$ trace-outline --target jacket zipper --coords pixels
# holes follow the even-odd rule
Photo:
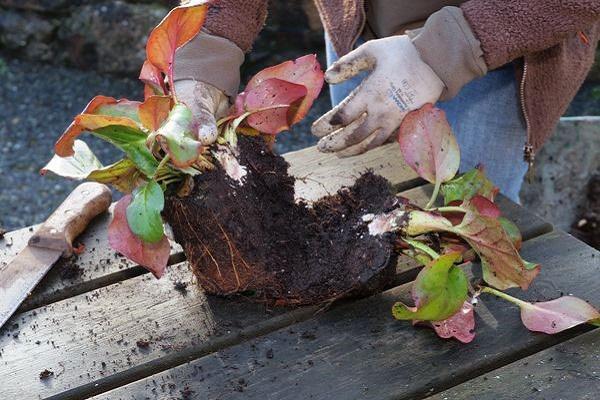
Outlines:
[[[530,121],[527,113],[525,99],[525,84],[527,76],[527,61],[524,61],[523,72],[522,78],[520,84],[520,95],[521,107],[525,122],[526,126],[526,142],[524,146],[523,155],[523,160],[528,163],[527,179],[528,183],[532,183],[534,176],[534,171],[535,153],[533,147],[531,143],[530,132]]]

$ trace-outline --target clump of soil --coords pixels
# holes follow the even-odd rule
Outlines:
[[[572,227],[572,234],[596,249],[600,249],[600,173],[595,173],[588,183],[586,200],[581,214],[576,220]]]
[[[168,196],[164,216],[173,229],[176,241],[181,244],[201,286],[209,293],[223,295],[254,290],[256,300],[274,302],[279,305],[298,304],[314,304],[347,296],[367,294],[381,288],[394,272],[395,265],[394,240],[392,236],[376,237],[369,235],[367,225],[362,218],[365,214],[390,211],[397,202],[384,178],[367,172],[353,185],[310,205],[294,200],[294,178],[288,174],[288,164],[283,158],[272,153],[261,138],[241,137],[238,146],[240,154],[237,161],[248,170],[242,185],[228,177],[221,167],[196,177],[192,194],[186,197]]]

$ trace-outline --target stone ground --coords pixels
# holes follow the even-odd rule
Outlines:
[[[103,94],[115,97],[126,97],[133,100],[142,98],[142,85],[136,80],[104,75],[68,68],[38,64],[16,60],[4,61],[0,58],[0,165],[0,227],[10,230],[43,221],[49,214],[68,194],[77,183],[53,176],[41,177],[38,172],[52,156],[54,143],[61,133],[94,95]],[[315,144],[316,140],[309,134],[310,123],[328,108],[328,94],[325,90],[306,119],[291,132],[281,135],[276,148],[280,153],[303,148]],[[109,145],[88,135],[84,138],[103,163],[107,164],[119,158],[121,152]]]
[[[71,69],[16,60],[4,61],[0,58],[0,169],[0,227],[10,230],[43,221],[49,214],[68,194],[76,184],[61,178],[39,176],[38,170],[51,158],[54,142],[72,119],[94,95],[99,94],[136,99],[141,97],[141,84],[136,80]],[[281,135],[276,150],[281,153],[313,145],[317,141],[310,134],[309,127],[313,120],[328,109],[328,94],[325,89],[307,118],[290,132]],[[600,102],[599,85],[586,85],[567,114],[574,115],[600,115]],[[90,136],[85,138],[103,163],[109,163],[119,158],[119,151]]]

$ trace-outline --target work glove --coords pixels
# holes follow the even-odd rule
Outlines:
[[[207,83],[190,79],[179,80],[174,83],[175,91],[179,100],[185,104],[191,109],[197,129],[197,135],[198,141],[205,145],[210,145],[216,141],[218,134],[216,121],[220,118],[226,115],[230,105],[228,97],[220,90],[213,86]]]
[[[232,42],[227,39],[202,32],[176,52],[174,67],[174,88],[178,99],[190,108],[194,116],[197,129],[198,140],[205,145],[209,145],[215,142],[218,135],[216,121],[227,113],[230,104],[229,99],[234,97],[237,93],[240,81],[240,74],[239,69],[244,59],[244,52]]]
[[[411,111],[418,109],[427,103],[436,103],[444,89],[444,83],[422,59],[408,36],[400,35],[367,42],[338,60],[325,73],[325,80],[331,84],[340,83],[366,70],[372,71],[349,96],[313,124],[312,133],[321,138],[318,144],[318,149],[323,152],[335,152],[338,156],[346,157],[360,154],[381,145],[393,137],[405,116]]]

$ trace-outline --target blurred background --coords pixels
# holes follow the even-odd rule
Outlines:
[[[0,0],[0,227],[10,230],[43,221],[76,184],[56,177],[40,177],[38,171],[51,157],[54,142],[76,114],[97,94],[140,100],[143,87],[136,79],[145,56],[144,48],[147,35],[177,1],[165,0]],[[600,239],[600,116],[600,106],[600,65],[597,54],[595,67],[565,116],[571,117],[562,121],[555,136],[539,155],[535,182],[524,185],[522,196],[524,204],[564,229],[569,230],[597,246]],[[323,33],[318,14],[311,0],[271,0],[268,21],[243,68],[242,83],[262,68],[309,53],[316,53],[324,66]],[[328,93],[326,87],[306,120],[278,138],[277,151],[281,153],[313,145],[316,141],[310,134],[309,127],[313,120],[328,109]],[[88,136],[86,140],[105,164],[118,159],[118,151]]]

